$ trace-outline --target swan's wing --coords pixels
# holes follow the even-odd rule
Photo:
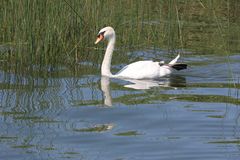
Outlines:
[[[159,73],[159,69],[160,67],[159,62],[147,61],[139,61],[130,64],[126,66],[117,73],[116,76],[121,77],[125,77],[135,79],[153,78],[158,77]]]

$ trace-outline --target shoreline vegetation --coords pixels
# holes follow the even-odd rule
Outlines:
[[[105,0],[47,0],[3,0],[0,2],[1,8],[0,13],[0,68],[3,69],[10,65],[16,68],[24,68],[34,66],[61,65],[65,66],[78,64],[82,62],[90,62],[99,64],[102,54],[98,54],[104,49],[104,45],[96,47],[94,43],[98,30],[104,26],[109,25],[114,27],[117,33],[117,44],[116,48],[120,54],[115,57],[127,57],[126,53],[132,50],[145,50],[149,48],[167,50],[171,53],[177,51],[181,52],[188,51],[201,54],[215,54],[228,55],[240,52],[240,14],[239,10],[240,6],[240,2],[236,0],[199,0],[195,1],[179,0],[167,0],[163,1],[157,0],[146,1],[130,0],[119,1]]]

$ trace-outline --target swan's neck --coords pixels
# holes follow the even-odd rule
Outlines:
[[[110,70],[111,64],[112,55],[114,48],[115,42],[115,38],[116,40],[115,36],[114,36],[110,38],[108,43],[106,51],[104,57],[101,68],[101,74],[105,76],[111,77],[113,76]]]

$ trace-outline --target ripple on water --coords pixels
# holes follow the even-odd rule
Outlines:
[[[234,160],[240,158],[239,147],[240,128],[239,123],[240,112],[239,107],[239,84],[235,77],[239,77],[239,55],[230,56],[231,64],[225,63],[225,58],[194,56],[187,54],[180,60],[189,62],[190,66],[187,71],[179,72],[174,76],[162,78],[156,81],[129,81],[114,79],[110,79],[108,83],[101,83],[101,78],[97,75],[84,75],[78,76],[74,74],[68,77],[28,78],[22,81],[16,81],[14,74],[0,73],[6,77],[0,79],[0,121],[1,125],[0,132],[0,159],[28,159],[32,157],[39,159],[54,159],[58,158],[81,159],[179,159],[214,159],[223,160],[227,159]],[[149,88],[136,90],[136,86],[143,83],[152,83]],[[229,72],[229,68],[232,68],[233,78]],[[156,54],[150,53],[150,58]]]

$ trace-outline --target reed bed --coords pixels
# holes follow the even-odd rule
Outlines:
[[[139,0],[120,0],[116,1],[110,0],[2,0],[0,3],[1,8],[0,13],[0,66],[6,65],[21,66],[29,67],[35,65],[45,66],[48,65],[71,65],[76,63],[89,61],[95,63],[99,63],[99,54],[95,54],[104,46],[95,46],[94,41],[97,33],[100,28],[109,25],[114,27],[117,33],[117,44],[118,52],[122,52],[119,56],[126,57],[125,50],[139,50],[149,48],[175,50],[189,50],[195,53],[202,53],[209,52],[221,54],[226,53],[239,52],[240,48],[239,45],[240,31],[239,26],[240,22],[239,18],[240,14],[238,10],[240,6],[240,2],[232,0],[225,1],[213,0],[202,0],[196,1],[178,0],[153,0],[149,1]]]

